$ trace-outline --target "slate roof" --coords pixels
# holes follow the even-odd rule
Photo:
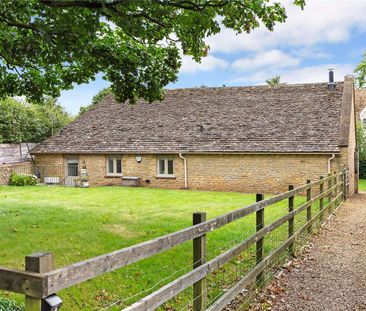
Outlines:
[[[66,127],[59,133],[46,140],[33,149],[32,153],[179,153],[334,153],[339,152],[341,133],[342,96],[344,83],[338,83],[334,92],[328,90],[326,83],[310,84],[286,85],[276,87],[261,86],[239,87],[216,87],[167,90],[165,99],[161,102],[148,103],[141,101],[134,105],[116,102],[112,96],[107,97],[93,109],[87,112]]]

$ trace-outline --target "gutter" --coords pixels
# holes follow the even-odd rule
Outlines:
[[[332,156],[328,159],[328,174],[332,173],[331,172],[331,161],[335,158],[335,154],[333,152]]]
[[[154,155],[159,154],[163,155],[164,154],[170,155],[173,153],[170,151],[136,151],[138,150],[132,151],[110,151],[106,150],[102,151],[81,151],[75,150],[71,151],[70,150],[66,151],[53,151],[43,152],[39,151],[33,152],[31,150],[30,154],[35,154],[33,155],[42,154],[68,154],[72,155],[79,154],[101,154],[103,155],[108,154],[112,155],[113,154],[119,155],[128,154],[141,154]],[[243,152],[237,151],[239,152],[233,151],[226,152],[220,151],[207,151],[189,152],[190,154],[205,155],[220,154],[227,155],[225,154],[233,155],[231,154],[240,155],[301,155],[338,154],[341,152],[336,151],[331,151],[313,152],[265,152],[267,151],[259,152]],[[348,145],[344,145],[340,144],[339,147],[347,147]]]
[[[182,160],[183,158],[184,164],[184,188],[187,189],[188,189],[188,181],[187,166],[187,159],[185,157],[184,158],[180,152],[179,154],[179,156]]]

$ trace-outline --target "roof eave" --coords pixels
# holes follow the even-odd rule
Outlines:
[[[237,154],[235,155],[241,154],[246,155],[253,154],[339,154],[341,150],[336,150],[314,151],[254,151],[256,152],[250,151],[178,151],[180,150],[172,151],[158,151],[160,150],[152,151],[140,151],[136,150],[126,151],[79,151],[63,151],[31,152],[32,155],[49,154],[63,154],[61,155],[70,154],[81,154],[90,155],[97,154],[101,155],[112,154],[169,154],[180,154],[178,153],[185,154]]]

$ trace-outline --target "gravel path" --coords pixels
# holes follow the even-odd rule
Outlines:
[[[301,258],[295,260],[280,277],[276,278],[263,295],[261,307],[251,309],[258,310],[293,311],[302,310],[331,311],[366,310],[366,192],[349,199],[338,211],[335,217],[321,230],[319,234],[313,237],[310,243],[311,247],[307,249]]]

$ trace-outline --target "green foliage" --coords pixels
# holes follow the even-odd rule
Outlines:
[[[359,185],[358,183],[359,189],[359,191],[366,191],[366,180],[364,179],[359,179]]]
[[[365,52],[363,60],[359,63],[355,70],[355,73],[357,73],[357,83],[358,87],[364,87],[366,83],[366,54]]]
[[[12,143],[27,142],[39,142],[50,136],[70,122],[72,120],[71,116],[67,113],[61,105],[57,103],[55,99],[50,98],[46,98],[43,103],[35,104],[28,104],[11,98],[7,98],[4,100],[0,101],[0,142]]]
[[[359,178],[362,179],[366,179],[366,160],[361,160],[360,158],[359,163]]]
[[[94,79],[97,73],[104,73],[103,78],[111,82],[111,87],[119,100],[123,101],[128,99],[132,102],[141,97],[151,101],[160,99],[164,96],[163,89],[168,83],[176,81],[181,62],[181,54],[190,55],[197,61],[206,56],[209,49],[205,42],[205,38],[218,33],[223,26],[232,29],[238,33],[249,32],[263,24],[268,29],[272,31],[276,23],[284,23],[287,17],[283,4],[266,0],[249,1],[245,0],[228,1],[216,0],[199,0],[185,1],[175,0],[105,1],[95,0],[81,1],[59,0],[1,0],[0,5],[0,96],[25,95],[29,101],[37,101],[44,95],[58,97],[62,89],[71,89],[76,84],[86,83]],[[292,0],[296,5],[302,8],[306,0]]]
[[[280,81],[281,77],[279,76],[275,76],[271,78],[266,80],[265,83],[266,81],[267,85],[272,86],[278,86],[282,83]]]
[[[108,95],[112,94],[112,92],[111,88],[105,88],[101,90],[94,96],[93,96],[91,105],[95,105],[101,101]]]
[[[79,114],[81,114],[91,109],[101,101],[108,95],[112,94],[113,93],[111,88],[105,88],[101,90],[92,98],[92,103],[89,105],[80,107]]]
[[[0,296],[0,311],[24,311],[24,307],[16,302],[14,301]]]
[[[12,173],[9,180],[9,185],[12,186],[33,186],[37,184],[37,179],[36,177],[32,175],[28,175],[22,174]]]
[[[359,154],[359,160],[362,161],[366,161],[366,143],[365,130],[362,123],[359,120],[357,123],[357,130],[356,134],[357,138],[357,143]]]
[[[357,139],[357,144],[359,155],[359,177],[362,179],[366,179],[366,142],[365,131],[362,122],[358,121],[357,124],[357,129],[356,133]]]

